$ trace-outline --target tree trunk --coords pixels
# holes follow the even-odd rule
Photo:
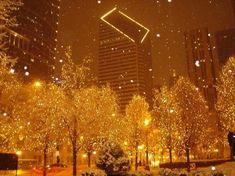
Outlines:
[[[77,152],[76,145],[73,144],[73,176],[77,176]]]
[[[149,155],[148,142],[148,133],[146,130],[146,163],[145,164],[146,168],[144,169],[149,170]]]
[[[73,153],[73,176],[77,176],[77,135],[78,137],[77,132],[77,119],[74,115],[74,120],[73,135],[72,145],[74,146],[72,146],[73,148],[72,147]]]
[[[91,165],[91,152],[89,150],[87,154],[88,156],[88,166],[90,169]]]
[[[138,169],[138,143],[136,141],[135,152],[136,152],[135,155],[135,171],[139,170]]]
[[[186,151],[187,165],[187,171],[190,172],[190,151],[188,146],[186,147]]]
[[[47,143],[43,151],[44,156],[43,167],[43,176],[46,176],[47,174],[47,156],[48,148]]]
[[[172,159],[173,161],[172,156],[172,148],[170,146],[169,150],[169,153],[170,165],[172,168]]]
[[[57,144],[56,149],[56,163],[59,164],[60,162],[59,149],[59,147],[60,149],[59,144]]]

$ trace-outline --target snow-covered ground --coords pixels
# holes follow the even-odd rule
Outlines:
[[[215,169],[219,171],[224,171],[222,172],[226,174],[226,176],[235,176],[235,162],[226,162],[226,163],[216,166]],[[55,173],[51,175],[52,174],[48,174],[48,176],[71,176],[72,174],[72,167],[70,167],[66,169],[66,170],[56,174]],[[39,175],[34,175],[30,172],[19,171],[19,176],[41,176]],[[202,171],[211,171],[212,168],[210,167],[206,168],[197,168],[197,170]],[[152,169],[154,176],[157,176],[159,169]],[[13,174],[0,174],[0,176],[12,176],[16,174],[11,173]],[[78,171],[78,175],[80,174],[81,168]],[[141,168],[140,170],[142,170]]]
[[[225,163],[224,163],[215,167],[216,170],[221,171],[227,175],[225,176],[235,176],[235,162],[227,162]],[[209,171],[213,168],[211,167],[207,168],[199,168],[199,170],[204,170]]]
[[[226,163],[216,166],[215,169],[219,171],[223,171],[226,175],[227,176],[235,176],[235,162],[226,162]],[[72,170],[73,169],[69,168],[63,172],[57,174],[54,176],[68,176],[72,175],[71,172],[72,174]],[[196,170],[211,171],[211,167],[207,167],[209,168],[199,168]],[[155,175],[157,175],[158,169],[153,169],[154,176]]]

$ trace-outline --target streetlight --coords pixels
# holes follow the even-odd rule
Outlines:
[[[20,156],[22,155],[22,151],[16,151],[16,153],[19,157]]]
[[[144,125],[146,128],[145,138],[146,142],[146,163],[145,168],[146,170],[150,170],[149,165],[149,159],[148,144],[148,127],[150,123],[150,120],[149,119],[145,119],[144,121]]]
[[[39,81],[35,81],[34,84],[35,88],[36,86],[37,88],[42,86],[42,83]]]

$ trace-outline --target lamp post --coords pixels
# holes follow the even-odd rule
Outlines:
[[[149,119],[145,119],[144,121],[144,125],[146,129],[145,134],[146,149],[146,156],[145,154],[146,158],[145,169],[148,170],[150,170],[149,163],[149,155],[148,146],[149,148],[148,143],[148,128],[150,121]]]

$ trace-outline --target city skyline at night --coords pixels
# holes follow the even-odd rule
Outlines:
[[[116,6],[129,16],[132,16],[135,20],[140,21],[151,30],[153,74],[154,77],[153,82],[154,86],[168,84],[170,74],[165,73],[166,70],[175,70],[177,75],[187,76],[187,61],[184,38],[184,33],[189,30],[193,30],[202,27],[207,27],[209,32],[213,35],[217,31],[234,27],[235,25],[231,0],[218,1],[200,0],[196,2],[192,0],[188,1],[169,1],[165,0],[135,1],[135,6],[131,6],[132,2],[130,1],[118,1],[114,0],[110,1],[105,0],[99,1],[93,0],[95,1],[79,1],[73,2],[67,1],[61,2],[61,10],[59,41],[64,45],[70,45],[74,39],[77,43],[77,47],[76,51],[78,60],[84,57],[88,54],[92,56],[96,65],[98,53],[98,34],[99,18],[96,16],[101,16],[111,9]],[[71,19],[76,19],[77,23],[71,23]],[[86,8],[92,9],[87,12]],[[66,11],[66,9],[70,9],[70,11]],[[226,13],[223,12],[226,8]]]
[[[197,175],[210,176],[235,176],[235,158],[235,0],[0,0],[0,175],[41,176],[150,176],[193,176]]]

